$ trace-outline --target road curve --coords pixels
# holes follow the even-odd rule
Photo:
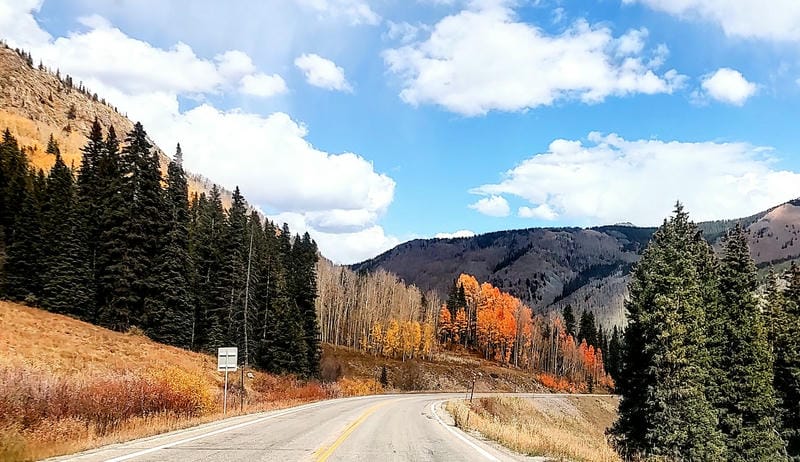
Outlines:
[[[200,461],[204,462],[253,461],[307,461],[311,462],[340,461],[500,461],[531,460],[504,450],[496,445],[463,433],[452,425],[452,420],[440,406],[448,399],[463,398],[465,394],[426,394],[383,395],[329,400],[282,410],[233,418],[185,430],[109,446],[53,460],[89,462],[102,461],[114,462],[131,461]],[[519,396],[553,397],[554,395],[520,395]]]

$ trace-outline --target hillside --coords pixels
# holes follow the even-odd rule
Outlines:
[[[0,301],[0,387],[0,460],[24,460],[37,459],[162,432],[220,418],[222,414],[223,376],[217,372],[215,357],[153,342],[139,332],[119,333],[61,315],[12,303]],[[278,377],[251,370],[252,378],[247,380],[245,413],[351,393],[346,383],[324,387],[320,383],[299,381],[290,376]],[[230,377],[229,403],[238,403],[241,388],[238,373]],[[238,414],[237,405],[228,410]]]
[[[120,137],[132,129],[134,122],[88,90],[82,91],[64,82],[66,76],[58,77],[48,70],[30,66],[17,52],[4,46],[0,46],[0,129],[8,128],[22,146],[27,147],[29,159],[35,167],[48,171],[54,163],[54,157],[45,153],[48,141],[51,135],[58,143],[66,164],[77,168],[81,161],[81,149],[85,145],[92,122],[96,118],[103,127],[113,126]],[[190,193],[209,191],[213,183],[208,179],[196,173],[187,173]],[[159,154],[162,170],[166,170],[169,159],[164,150],[152,143]],[[222,189],[223,202],[229,206],[231,193]]]
[[[538,312],[559,311],[568,303],[580,311],[584,309],[593,311],[600,324],[606,327],[625,324],[623,303],[627,292],[628,274],[656,228],[615,225],[587,229],[573,228],[534,228],[494,232],[467,238],[445,239],[419,239],[404,243],[372,259],[352,266],[355,271],[372,271],[383,269],[424,290],[435,290],[444,298],[459,274],[466,272],[509,292],[524,301]],[[725,231],[739,222],[745,225],[749,236],[751,255],[760,267],[800,258],[800,201],[791,201],[745,218],[699,223],[705,237],[718,248]]]

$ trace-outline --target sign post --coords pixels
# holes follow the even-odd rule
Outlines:
[[[223,408],[223,414],[225,415],[227,411],[227,399],[228,377],[228,373],[237,371],[238,367],[238,347],[225,347],[223,348],[218,348],[218,371],[224,372],[225,376],[224,383]]]

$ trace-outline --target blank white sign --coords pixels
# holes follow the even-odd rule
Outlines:
[[[225,371],[236,371],[238,368],[238,347],[224,347],[222,348],[218,348],[218,371],[224,372]]]

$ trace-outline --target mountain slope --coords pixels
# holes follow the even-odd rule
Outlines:
[[[396,274],[407,283],[412,283],[424,290],[437,290],[444,298],[460,272],[469,273],[515,295],[539,312],[560,310],[569,302],[579,313],[585,309],[592,311],[602,326],[624,325],[624,300],[627,294],[628,274],[655,230],[627,225],[615,225],[587,229],[573,228],[535,228],[495,232],[467,238],[445,239],[420,239],[404,243],[372,259],[352,266],[356,271],[373,271],[380,268]],[[745,218],[699,223],[705,237],[719,249],[719,243],[727,230],[738,222],[745,226],[750,237],[751,254],[758,265],[763,266],[800,258],[800,200],[785,203]]]
[[[19,53],[0,44],[0,129],[8,128],[21,145],[28,148],[27,153],[31,162],[35,167],[48,171],[54,163],[54,157],[45,152],[50,135],[57,141],[66,164],[78,167],[82,159],[81,148],[85,145],[92,122],[96,117],[104,129],[112,125],[121,139],[132,129],[134,122],[88,90],[82,90],[66,83],[67,77],[58,77],[48,70],[32,66]],[[208,192],[213,183],[201,175],[188,173],[190,192]],[[170,158],[151,140],[160,157],[162,170],[165,171]],[[229,206],[231,193],[223,190],[223,201]]]

